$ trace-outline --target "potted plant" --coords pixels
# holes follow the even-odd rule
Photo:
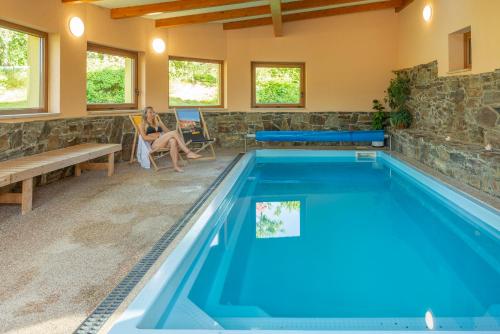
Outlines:
[[[387,123],[387,114],[384,105],[378,100],[376,99],[372,101],[373,105],[372,109],[376,111],[372,114],[372,128],[375,130],[383,130],[385,127]],[[384,145],[384,141],[372,141],[372,146],[377,147],[383,147]]]
[[[398,73],[396,77],[391,80],[389,87],[387,90],[387,100],[392,112],[391,111],[390,122],[393,127],[400,129],[408,128],[412,122],[412,116],[406,104],[410,97],[411,90],[410,85],[410,80],[401,74]]]

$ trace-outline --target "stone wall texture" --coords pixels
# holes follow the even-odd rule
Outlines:
[[[411,98],[408,104],[415,120],[409,130],[391,130],[393,149],[459,181],[500,199],[500,70],[482,74],[438,77],[437,61],[398,72],[407,75],[411,83]],[[484,150],[486,144],[492,144],[493,151]],[[445,140],[449,136],[450,141]]]
[[[460,182],[475,188],[489,195],[500,199],[500,153],[497,151],[486,151],[482,144],[464,143],[456,140],[444,141],[441,136],[429,131],[411,129],[409,130],[392,130],[392,149],[406,156],[421,162],[426,165],[442,173],[455,179]]]
[[[448,135],[454,139],[469,143],[488,144],[500,149],[500,69],[495,71],[481,74],[438,77],[438,65],[436,61],[430,63],[399,71],[409,77],[411,82],[411,97],[409,105],[414,117],[412,128],[433,132],[440,135],[444,138]]]
[[[0,123],[0,161],[44,152],[87,142],[110,143],[122,143],[123,149],[116,157],[117,161],[130,159],[134,131],[128,116],[121,116],[111,115],[109,116],[13,123]],[[211,135],[217,139],[216,145],[225,148],[243,148],[245,143],[245,135],[260,130],[319,130],[323,129],[344,130],[371,129],[371,112],[318,112],[314,113],[300,112],[206,112],[204,116]],[[37,178],[37,184],[43,184],[51,182],[72,173],[72,168],[68,168]],[[175,129],[175,117],[173,113],[160,115],[168,128]],[[251,139],[248,143],[249,147],[262,146]]]

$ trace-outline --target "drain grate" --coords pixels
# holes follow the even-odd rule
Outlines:
[[[132,269],[127,275],[110,293],[93,312],[82,323],[74,332],[74,334],[93,334],[97,333],[109,318],[117,309],[137,284],[184,227],[227,175],[241,158],[243,154],[239,153],[208,188],[196,201],[182,218],[178,221],[156,242],[152,248]]]

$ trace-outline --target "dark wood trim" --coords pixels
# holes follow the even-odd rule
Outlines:
[[[138,52],[106,46],[88,42],[87,45],[87,51],[112,55],[129,58],[134,61],[134,77],[133,79],[134,85],[133,89],[134,93],[134,100],[132,103],[112,104],[114,103],[104,104],[87,104],[87,111],[108,110],[131,110],[138,109],[139,85],[139,56]]]
[[[472,67],[472,61],[471,57],[472,47],[471,42],[472,44],[471,35],[471,31],[469,31],[464,33],[464,68],[467,69],[471,69]]]
[[[87,46],[87,51],[91,51],[113,55],[131,58],[134,59],[138,57],[138,52],[129,50],[112,47],[93,43],[88,41]]]
[[[42,56],[40,68],[41,70],[40,77],[40,108],[34,108],[6,109],[0,109],[0,115],[16,115],[23,114],[44,113],[48,112],[48,105],[49,71],[49,34],[46,32],[3,20],[0,19],[0,27],[38,37],[41,40]]]
[[[188,61],[195,62],[217,64],[220,66],[220,88],[219,86],[220,103],[219,105],[201,106],[178,106],[169,104],[169,108],[185,109],[188,108],[224,108],[225,102],[225,77],[224,64],[224,60],[220,60],[197,58],[177,56],[169,56],[168,60]],[[170,101],[170,92],[169,94],[169,103]]]
[[[3,20],[0,19],[0,27],[2,27],[24,33],[46,39],[48,38],[48,33],[39,30],[24,26],[14,23]]]
[[[306,75],[305,73],[306,69],[305,62],[261,62],[251,61],[251,107],[254,108],[305,108],[306,102]],[[301,98],[299,104],[258,104],[256,100],[256,68],[260,67],[285,68],[301,68],[300,82]]]

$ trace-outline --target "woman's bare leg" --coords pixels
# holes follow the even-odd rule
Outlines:
[[[196,159],[201,157],[202,156],[193,152],[187,147],[177,131],[172,131],[168,134],[173,133],[173,137],[177,142],[178,145],[181,150],[186,153],[187,157],[190,159]]]
[[[190,150],[184,142],[177,131],[172,131],[170,132],[169,132],[165,135],[172,135],[172,139],[173,137],[177,142],[177,144],[180,149],[181,150],[186,153],[188,159],[196,159],[201,157],[201,155],[195,153]]]
[[[186,153],[188,158],[193,159],[199,158],[202,156],[193,152],[186,146],[184,142],[180,137],[177,131],[171,131],[164,134],[153,142],[152,147],[154,149],[167,147],[171,139],[175,140],[176,142],[176,146]]]
[[[172,160],[174,170],[175,170],[178,172],[183,172],[183,170],[179,167],[178,162],[179,157],[178,152],[177,142],[174,138],[170,138],[168,142],[168,143],[170,147],[170,153]]]

